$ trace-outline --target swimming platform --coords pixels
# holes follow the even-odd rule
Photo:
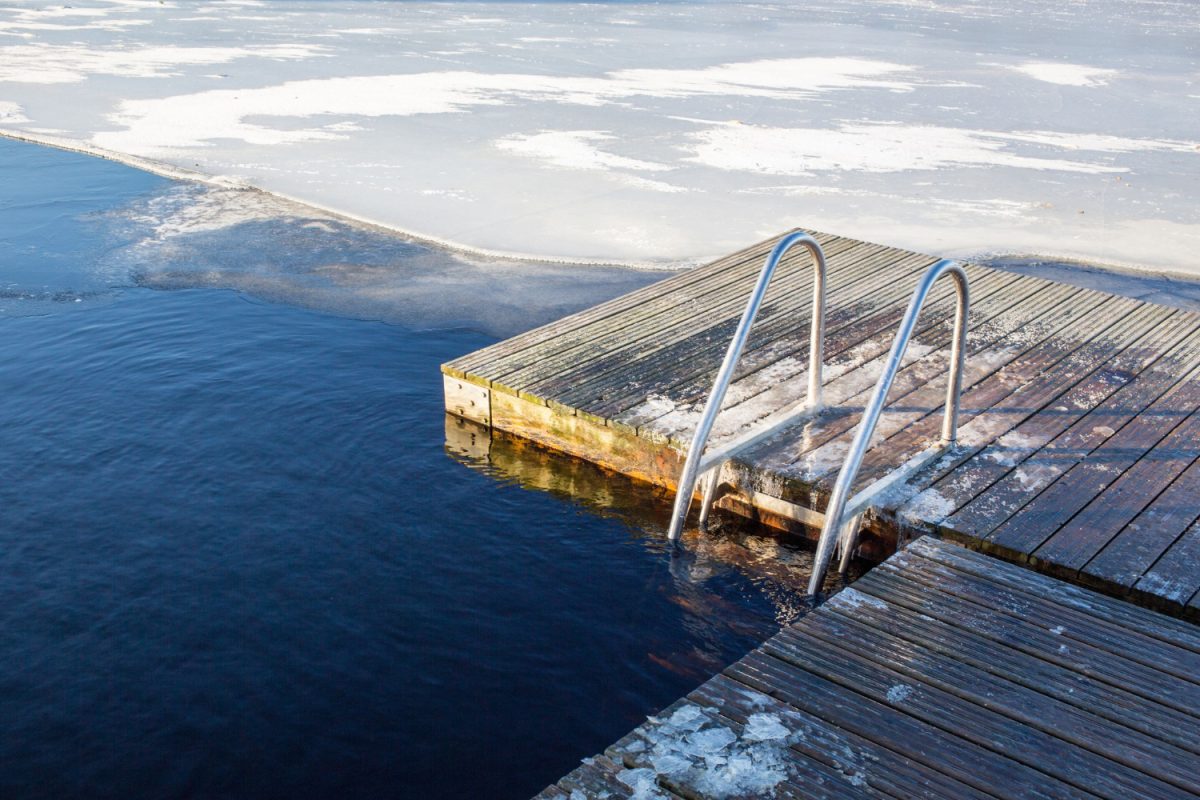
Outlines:
[[[867,514],[859,554],[882,565],[542,794],[547,797],[886,796],[1176,797],[1200,794],[1200,627],[1200,405],[1200,314],[993,268],[964,263],[971,294],[956,445],[879,494]],[[764,259],[781,237],[773,239],[442,365],[447,410],[482,437],[502,430],[663,487],[674,488],[705,401]],[[829,234],[812,233],[826,257],[822,414],[776,427],[806,398],[814,273],[804,251],[785,255],[752,330],[709,443],[709,451],[763,429],[778,429],[720,465],[716,507],[809,536],[821,524],[830,493],[914,288],[935,257]],[[894,475],[939,437],[956,312],[954,287],[947,281],[933,287],[854,485],[859,490]],[[738,766],[779,781],[762,792],[711,783]]]
[[[1200,617],[1200,413],[1200,314],[996,269],[966,264],[972,292],[957,449],[915,475],[871,510],[865,552],[882,557],[903,539],[931,532],[1071,580],[1185,616]],[[672,489],[702,405],[771,240],[444,364],[447,411]],[[825,329],[825,414],[790,427],[734,457],[723,469],[719,506],[802,532],[818,521],[867,396],[873,387],[913,286],[934,257],[816,232],[828,259],[828,312]],[[765,422],[804,398],[812,279],[806,253],[794,252],[783,261],[752,332],[709,447]],[[953,292],[949,283],[934,288],[909,348],[911,360],[899,373],[856,484],[863,487],[899,466],[938,435],[952,332]]]

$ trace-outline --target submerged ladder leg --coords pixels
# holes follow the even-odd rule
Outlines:
[[[698,526],[701,531],[707,531],[708,519],[716,498],[716,492],[719,485],[722,465],[718,464],[710,469],[704,487],[703,498],[698,521]]]
[[[864,513],[862,512],[848,518],[842,527],[839,538],[839,548],[840,554],[839,571],[842,576],[846,575],[853,553],[857,546],[858,535],[861,529]]]

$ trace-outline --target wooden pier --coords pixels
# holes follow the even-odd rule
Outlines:
[[[908,538],[930,532],[1177,615],[1200,616],[1200,314],[968,264],[972,298],[958,448],[908,479],[872,510],[864,549],[880,559]],[[673,487],[702,403],[772,240],[444,364],[447,411],[658,484]],[[936,258],[818,232],[829,261],[824,388],[829,410],[814,421],[793,425],[741,454],[723,468],[720,506],[789,529],[818,524],[846,448],[917,279]],[[751,337],[709,446],[716,446],[787,411],[804,397],[812,280],[807,254],[797,251],[782,264]],[[934,289],[856,483],[862,487],[892,471],[936,438],[943,405],[953,309],[953,290],[948,283]]]
[[[1191,624],[1049,578],[946,542],[921,538],[807,616],[539,794],[542,799],[767,797],[774,798],[1110,798],[1183,798],[1200,796],[1200,629]]]

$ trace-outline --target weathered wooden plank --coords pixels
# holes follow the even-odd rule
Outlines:
[[[974,576],[994,581],[1038,598],[1062,605],[1200,654],[1200,627],[1140,608],[1131,604],[1034,573],[1029,570],[924,536],[907,546],[908,554],[925,558]]]
[[[1037,768],[1002,754],[990,743],[981,745],[898,707],[904,698],[888,701],[886,688],[879,699],[874,692],[858,693],[816,671],[810,670],[793,661],[758,650],[726,669],[725,674],[744,684],[760,690],[794,706],[801,707],[839,727],[853,732],[983,791],[989,791],[999,796],[1030,798],[1095,798],[1094,794],[1058,779]]]
[[[830,409],[823,417],[804,427],[802,437],[785,432],[747,451],[742,459],[759,467],[812,480],[824,474],[816,465],[827,462],[830,468],[839,464],[844,445],[837,445],[835,458],[822,458],[821,448],[846,435],[857,422],[857,417],[849,412],[861,406],[875,383],[894,334],[892,330],[881,330],[869,340],[853,345],[853,361],[830,363],[830,373],[837,376],[826,382],[825,393]],[[904,398],[944,372],[946,353],[940,351],[951,341],[951,307],[944,305],[931,308],[930,325],[914,335],[914,350],[927,353],[905,365],[897,374],[893,391],[897,397]],[[804,387],[801,381],[785,385],[746,390],[737,385],[731,387],[726,406],[710,440],[716,445],[768,414],[771,409],[799,400]],[[975,368],[1008,332],[1025,320],[1010,319],[1005,306],[993,316],[982,314],[975,316],[968,338],[968,364]],[[1056,305],[1054,290],[1044,296],[1030,297],[1013,292],[1012,305],[1025,301],[1037,309],[1050,310]],[[682,416],[669,432],[677,439],[690,435],[693,421]],[[801,449],[795,451],[790,443],[800,443]],[[791,466],[802,462],[802,471]],[[664,426],[664,419],[654,424]]]
[[[1193,651],[1074,609],[1064,607],[1018,591],[989,580],[970,575],[907,552],[899,552],[891,562],[891,569],[902,569],[908,578],[926,581],[942,592],[978,602],[992,603],[1003,612],[1020,617],[1031,624],[1040,625],[1062,637],[1064,641],[1073,640],[1099,648],[1194,684],[1195,701],[1200,703],[1200,654]]]
[[[1200,460],[1192,463],[1176,480],[1133,519],[1082,568],[1079,577],[1084,582],[1096,581],[1103,585],[1107,583],[1132,588],[1151,567],[1185,532],[1200,516],[1200,509],[1196,500],[1200,495]]]
[[[704,316],[707,326],[685,337],[657,341],[630,356],[622,353],[591,363],[563,395],[565,402],[578,404],[595,413],[608,413],[607,408],[627,402],[639,402],[650,394],[661,394],[690,403],[686,394],[674,387],[697,380],[698,376],[707,376],[710,383],[739,322],[743,307],[734,307],[734,313],[722,319]],[[803,302],[803,296],[810,296],[811,287],[803,287],[797,295],[800,304],[777,305],[768,301],[758,315],[735,374],[735,381],[788,356],[797,356],[806,366],[811,307]],[[832,354],[837,346],[836,334],[843,331],[858,332],[865,316],[888,310],[892,299],[885,289],[890,285],[884,269],[863,273],[854,281],[841,280],[827,288],[826,344]],[[902,276],[925,264],[925,260],[915,257],[905,262],[886,264]],[[556,385],[544,381],[532,388],[553,391]],[[879,256],[881,267],[887,257]],[[637,391],[631,391],[631,384],[636,384]]]
[[[1168,324],[1160,325],[1106,360],[1097,364],[1096,369],[1064,393],[985,447],[962,448],[957,457],[928,471],[930,487],[899,511],[901,518],[921,517],[929,523],[939,523],[955,514],[1004,478],[1017,473],[1029,459],[1053,459],[1061,461],[1086,455],[1089,438],[1097,444],[1160,396],[1174,381],[1179,362],[1200,353],[1197,320],[1183,314]],[[978,531],[956,518],[946,526],[959,533],[972,534]]]
[[[896,798],[947,798],[951,800],[981,800],[994,797],[865,738],[841,729],[803,711],[722,675],[718,675],[691,693],[689,698],[701,704],[717,709],[722,716],[744,725],[753,716],[766,713],[782,721],[785,727],[794,734],[790,747],[802,758],[817,761],[839,770],[855,785],[867,785]]]
[[[565,366],[584,364],[595,359],[669,340],[672,335],[685,335],[701,330],[713,321],[736,317],[744,307],[754,279],[716,272],[711,281],[638,308],[636,313],[613,319],[602,325],[592,325],[572,331],[570,335],[542,346],[529,349],[504,364],[491,365],[489,375],[497,385],[522,389],[541,374],[553,373]],[[786,269],[783,282],[772,305],[778,307],[804,304],[806,296],[811,297],[811,271]],[[853,255],[851,266],[869,255],[873,248],[843,241],[831,251],[835,258],[844,249]],[[792,265],[785,261],[781,268]],[[797,253],[789,262],[800,257]]]
[[[492,424],[497,428],[650,483],[674,489],[682,464],[682,456],[673,449],[660,447],[625,430],[595,424],[583,418],[500,392],[493,392],[491,402]]]
[[[448,375],[443,375],[445,407],[449,412],[463,418],[486,425],[491,425],[490,400],[490,391],[473,383]]]
[[[850,653],[887,671],[938,689],[957,699],[986,709],[989,717],[1003,717],[1079,747],[1104,759],[1185,791],[1200,794],[1200,756],[1166,742],[1012,680],[962,662],[956,655],[944,654],[862,622],[852,616],[821,614],[808,619],[802,629],[787,630],[774,641],[803,647],[817,639],[827,642],[827,649]]]
[[[496,362],[500,359],[526,350],[530,347],[630,311],[645,308],[656,299],[673,296],[693,285],[711,280],[715,274],[748,275],[761,269],[762,259],[788,231],[778,236],[771,237],[724,257],[576,313],[468,354],[448,363],[457,369],[472,371]],[[841,237],[813,232],[814,237],[825,247],[832,247]]]
[[[697,286],[719,279],[724,273],[732,281],[761,267],[761,259],[775,243],[773,239],[696,269],[683,272],[637,290],[494,344],[443,365],[443,370],[453,375],[486,373],[515,361],[530,360],[532,354],[553,351],[556,346],[568,346],[573,339],[587,331],[602,331],[628,317],[655,313],[656,309],[669,308]]]
[[[1183,381],[1172,388],[1146,411],[1133,419],[1058,478],[988,535],[987,540],[991,546],[1023,554],[1032,553],[1097,494],[1105,491],[1116,477],[1152,449],[1163,437],[1200,407],[1200,381]]]
[[[1134,591],[1142,595],[1144,600],[1163,603],[1175,609],[1182,609],[1190,605],[1195,606],[1194,601],[1200,589],[1200,522],[1196,522],[1185,532],[1141,578],[1134,587]]]
[[[692,799],[721,797],[818,798],[1176,798],[1200,796],[1200,674],[1189,673],[1200,658],[1195,627],[927,537],[920,540],[608,748],[603,756],[587,760],[544,796],[579,798],[671,796]]]
[[[586,759],[579,766],[560,781],[559,785],[572,794],[578,792],[589,798],[633,798],[646,796],[645,792],[635,794],[635,788],[625,781],[632,780],[634,776],[629,776],[623,768],[602,755]],[[661,787],[656,787],[660,797],[670,797],[675,796]]]
[[[1113,436],[1131,420],[1144,413],[1180,382],[1179,363],[1172,359],[1157,363],[1106,399],[1037,452],[1027,457],[943,521],[946,528],[983,539],[1012,516],[1040,491]],[[1188,339],[1187,356],[1196,353],[1195,335]],[[1088,403],[1086,397],[1078,402]]]
[[[633,373],[642,381],[665,372],[659,380],[672,381],[672,368],[698,361],[700,366],[723,355],[722,340],[727,346],[744,310],[753,282],[732,286],[715,297],[706,294],[701,302],[679,308],[674,315],[660,315],[653,320],[614,330],[611,347],[606,339],[589,341],[589,350],[570,352],[570,361],[542,362],[503,378],[506,385],[521,383],[524,391],[562,396],[565,403],[583,403],[597,382],[618,387],[626,383],[622,376]],[[811,275],[800,283],[795,277],[769,291],[747,344],[750,353],[784,335],[806,328],[811,312]],[[894,256],[859,248],[842,258],[832,257],[827,290],[827,324],[837,324],[855,306],[855,299],[872,294],[872,284],[879,281],[876,265],[887,264]],[[895,265],[898,270],[914,270],[922,261],[918,256]],[[565,390],[582,393],[581,398],[561,393]]]
[[[806,626],[792,629],[764,644],[762,651],[812,671],[877,701],[891,703],[905,712],[940,728],[963,740],[976,743],[1068,783],[1113,800],[1123,800],[1132,796],[1148,798],[1185,798],[1192,794],[1053,735],[1003,716],[963,698],[846,650],[831,655],[825,641],[810,634]]]
[[[848,352],[845,358],[832,358],[827,355],[836,351],[827,347],[826,371],[828,380],[843,376],[851,370],[874,360],[888,351],[898,323],[903,315],[911,289],[903,279],[895,279],[886,296],[887,302],[861,303],[871,311],[850,331],[826,333],[830,345],[841,344]],[[1000,309],[1010,307],[1022,298],[1032,297],[1038,289],[1029,282],[1014,275],[966,265],[974,290],[975,310],[970,322],[973,329],[981,329],[999,310],[991,301],[998,300]],[[914,341],[944,327],[949,332],[947,321],[953,313],[953,285],[939,285],[934,287],[914,333]],[[711,385],[711,376],[701,374],[690,382],[669,388],[668,395],[681,403],[698,402],[706,397]],[[798,366],[804,366],[803,358],[797,358]],[[783,376],[787,380],[794,380],[794,376]],[[918,342],[913,349],[923,347]],[[839,334],[840,343],[833,338]]]
[[[982,604],[959,596],[929,591],[927,586],[888,569],[886,561],[854,584],[855,588],[867,595],[926,614],[958,628],[963,628],[1003,646],[1047,660],[1090,678],[1125,690],[1192,716],[1200,716],[1200,698],[1178,692],[1178,679],[1129,659],[1114,657],[1110,651],[1081,642],[1066,642],[1050,627],[1032,624],[991,604]]]
[[[1195,412],[1153,446],[1153,451],[1133,463],[1057,531],[1033,553],[1033,557],[1048,564],[1072,577],[1111,541],[1136,516],[1151,505],[1169,485],[1200,456],[1200,413]],[[1200,503],[1194,506],[1195,516],[1200,517]]]
[[[960,435],[965,446],[974,447],[989,444],[1068,389],[1098,364],[1122,349],[1122,337],[1153,321],[1161,312],[1155,308],[1113,298],[1094,306],[1082,304],[1071,308],[1070,320],[1017,358],[968,387],[964,386],[959,415]],[[926,388],[926,395],[913,403],[920,410],[911,414],[898,413],[887,415],[907,424],[885,426],[881,419],[875,444],[864,458],[856,484],[863,487],[882,477],[898,463],[939,439],[942,409],[945,383]]]
[[[1018,684],[1173,745],[1200,756],[1200,741],[1194,736],[1197,719],[1114,686],[1103,684],[1062,666],[1030,654],[1003,647],[962,627],[957,627],[910,608],[869,596],[851,587],[833,597],[822,607],[830,613],[844,616],[956,660],[989,674]],[[990,678],[983,676],[977,682],[981,689],[990,685]]]

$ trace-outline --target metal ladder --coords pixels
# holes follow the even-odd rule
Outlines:
[[[823,583],[835,543],[840,545],[840,569],[844,574],[856,545],[863,515],[877,497],[953,447],[956,441],[969,302],[968,278],[962,267],[953,260],[941,260],[928,270],[914,292],[896,335],[883,372],[872,393],[836,481],[827,507],[807,593],[816,597]],[[957,299],[949,378],[940,440],[893,471],[848,499],[849,492],[866,452],[924,303],[935,282],[944,274],[950,274],[956,283]]]
[[[688,515],[698,477],[705,472],[709,473],[704,492],[699,525],[704,530],[715,494],[722,465],[735,453],[763,439],[796,420],[820,414],[821,406],[826,264],[821,245],[810,235],[800,230],[782,237],[766,259],[720,368],[691,442],[679,480],[668,537],[672,544],[677,543]],[[708,439],[750,331],[777,266],[784,255],[796,244],[808,248],[814,263],[814,280],[807,401],[792,409],[770,425],[754,430],[712,453],[705,454]]]
[[[687,454],[678,484],[668,539],[677,544],[688,514],[699,474],[708,472],[698,524],[703,531],[715,496],[721,466],[737,452],[769,436],[797,420],[818,415],[822,408],[821,398],[825,301],[825,257],[818,243],[807,233],[795,232],[783,238],[769,254],[719,370]],[[816,596],[824,580],[835,544],[840,544],[840,569],[844,574],[856,546],[863,516],[874,501],[882,494],[952,448],[956,441],[969,306],[968,278],[961,265],[951,260],[941,260],[929,268],[915,289],[894,340],[881,375],[872,392],[837,479],[823,521],[808,592]],[[785,413],[773,423],[751,431],[711,453],[704,452],[737,363],[777,265],[784,254],[797,243],[806,246],[813,257],[815,270],[808,394],[806,402]],[[849,492],[869,445],[893,382],[899,370],[920,313],[935,282],[948,273],[955,281],[957,301],[944,414],[940,440],[850,498]]]

